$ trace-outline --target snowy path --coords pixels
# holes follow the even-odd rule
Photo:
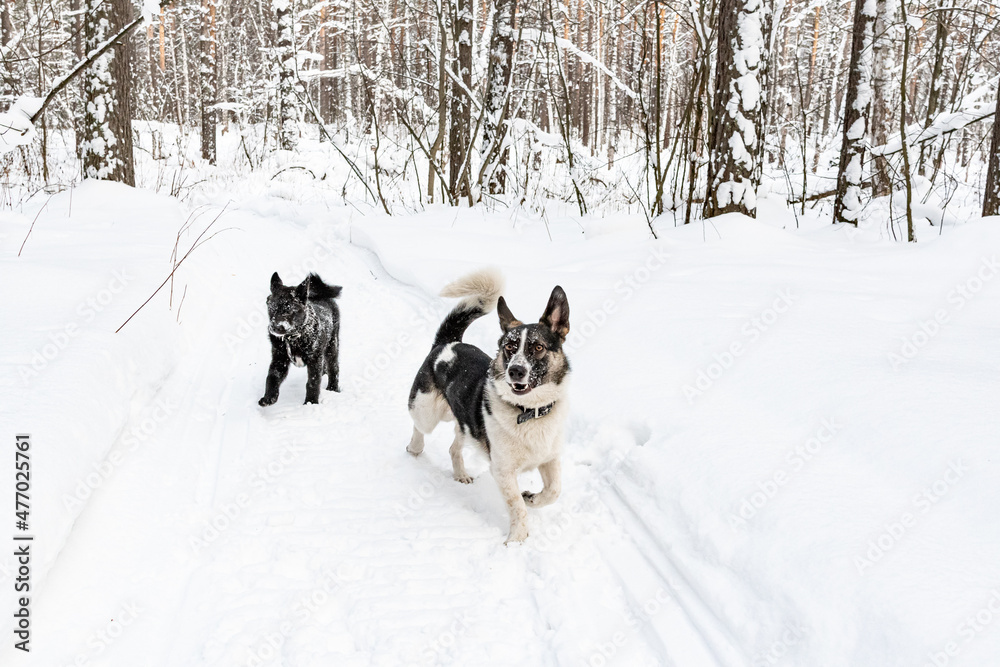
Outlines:
[[[425,351],[423,344],[410,344],[391,365],[383,362],[396,336],[390,326],[373,336],[356,324],[345,326],[343,394],[325,392],[320,406],[301,406],[303,373],[292,373],[277,406],[262,410],[256,407],[268,345],[258,338],[239,347],[235,366],[253,371],[220,391],[227,411],[216,422],[220,482],[209,484],[212,454],[207,453],[201,486],[211,514],[203,519],[195,548],[202,564],[193,574],[177,617],[203,619],[203,609],[216,609],[217,621],[181,628],[177,635],[188,640],[174,648],[167,664],[243,664],[248,655],[266,662],[274,654],[290,665],[351,664],[567,664],[589,659],[579,641],[594,631],[580,622],[600,622],[598,609],[592,619],[565,618],[564,590],[580,598],[578,603],[622,613],[595,591],[614,589],[623,573],[605,561],[599,544],[621,539],[610,515],[587,517],[587,533],[577,530],[574,542],[504,548],[505,509],[481,458],[471,466],[479,479],[469,488],[451,480],[446,449],[450,434],[437,432],[425,456],[415,460],[403,450],[411,426],[404,407],[411,375]],[[397,285],[375,288],[360,269],[357,278],[345,276],[344,312],[391,312],[407,321],[431,306],[427,297]],[[641,633],[629,639],[638,655],[660,655],[666,665],[670,654],[642,605],[675,606],[667,589],[644,580],[624,604],[642,621]],[[582,562],[588,568],[584,590],[573,580]],[[664,626],[685,622],[684,615],[658,617]],[[569,483],[564,502],[573,503],[576,489]],[[604,644],[612,644],[618,628],[610,627]],[[579,484],[590,471],[572,476]],[[675,664],[694,664],[680,657]]]

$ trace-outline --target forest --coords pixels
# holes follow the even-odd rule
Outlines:
[[[2,105],[33,121],[33,132],[6,131],[2,171],[5,205],[43,189],[57,192],[84,177],[113,180],[181,193],[186,183],[235,170],[303,170],[316,179],[327,177],[297,156],[325,144],[333,180],[347,198],[390,214],[421,209],[428,204],[518,206],[540,213],[556,201],[583,215],[622,210],[678,225],[732,211],[755,215],[758,196],[778,197],[800,212],[820,205],[832,222],[856,224],[870,200],[883,197],[889,208],[885,232],[913,241],[914,218],[942,226],[955,196],[989,215],[1000,212],[996,104],[1000,64],[1000,7],[992,2],[700,0],[685,3],[666,0],[494,0],[184,1],[138,6],[126,0],[2,0]],[[135,174],[136,159],[158,166],[147,176]]]

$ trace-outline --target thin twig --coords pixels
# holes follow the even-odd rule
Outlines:
[[[24,247],[34,227],[35,223],[50,201],[53,195],[50,195],[43,206],[39,210],[31,224],[27,233],[21,245],[17,256],[20,257]]]
[[[156,289],[114,332],[117,333],[144,307],[153,299],[156,295],[173,277],[177,270],[194,250],[204,243],[212,239],[216,235],[233,228],[227,228],[214,233],[207,238],[203,239],[204,236],[208,231],[218,220],[224,213],[229,204],[227,203],[212,222],[202,231],[188,250],[175,264],[171,272]]]

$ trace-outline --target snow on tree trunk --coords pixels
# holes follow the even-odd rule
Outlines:
[[[508,151],[503,147],[506,134],[506,115],[508,110],[514,48],[514,26],[518,0],[495,0],[495,8],[492,32],[489,47],[489,59],[482,141],[484,166],[482,172],[489,185],[489,192],[495,194],[505,192],[505,175],[503,171],[494,173],[498,165],[505,163]]]
[[[983,216],[994,215],[1000,215],[1000,83],[998,83],[997,99],[992,132],[992,139],[991,143],[984,196],[983,211]]]
[[[770,24],[770,4],[764,0],[722,0],[719,9],[718,47],[715,102],[711,132],[707,188],[704,210],[706,218],[737,211],[755,218],[757,205],[756,196],[760,180],[763,139],[766,81]]]
[[[893,11],[887,0],[877,0],[877,5],[873,47],[873,71],[872,75],[873,103],[869,126],[873,145],[881,146],[887,143],[890,126],[892,122],[892,95],[890,91],[892,42],[886,32],[893,19],[890,13]],[[888,195],[891,189],[891,181],[887,162],[884,157],[878,157],[873,160],[872,170],[872,197],[878,197]]]
[[[216,143],[217,113],[211,108],[217,101],[216,17],[216,4],[214,0],[203,0],[202,11],[200,62],[201,142],[201,157],[211,164],[216,164]]]
[[[296,52],[294,36],[294,13],[291,0],[273,0],[271,5],[275,8],[277,26],[276,39],[276,53],[278,72],[278,81],[277,96],[279,129],[278,134],[279,148],[283,150],[295,150],[299,136],[299,102],[297,96],[299,89],[296,73]]]
[[[85,104],[81,138],[78,145],[84,177],[116,181],[134,185],[134,172],[131,125],[132,113],[130,94],[130,65],[129,40],[124,40],[95,61],[85,76],[83,88]],[[87,53],[96,49],[131,20],[132,6],[128,0],[114,0],[109,3],[102,0],[88,0],[86,4],[85,39]]]
[[[453,63],[453,77],[451,87],[451,123],[449,137],[449,156],[450,162],[449,185],[453,198],[467,197],[469,193],[466,162],[468,157],[471,127],[471,101],[467,93],[472,87],[471,75],[472,61],[472,33],[473,29],[472,0],[456,0],[453,9],[453,42],[457,51],[457,58]]]
[[[835,223],[847,223],[857,225],[862,206],[862,189],[864,154],[869,132],[869,122],[873,97],[872,84],[874,30],[877,13],[876,0],[856,0],[850,64],[845,104],[844,126],[833,218]]]

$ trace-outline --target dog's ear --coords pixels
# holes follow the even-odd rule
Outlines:
[[[563,289],[557,285],[553,289],[544,313],[540,319],[540,323],[546,326],[564,342],[570,330],[569,323],[569,306],[567,297]]]
[[[298,300],[304,302],[308,299],[310,293],[311,283],[314,274],[310,274],[295,288],[295,295]]]
[[[270,280],[270,288],[272,293],[276,292],[280,287],[283,287],[283,284],[277,272],[274,272]]]
[[[510,331],[512,329],[523,324],[523,323],[515,318],[506,303],[502,296],[498,298],[497,311],[501,327],[504,332]]]

